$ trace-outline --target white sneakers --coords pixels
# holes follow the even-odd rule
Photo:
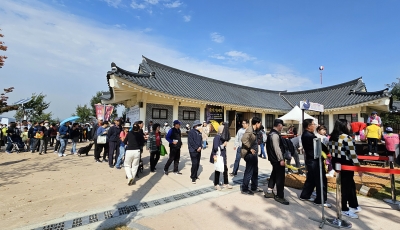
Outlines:
[[[333,207],[332,206],[332,205],[328,203],[324,203],[324,207],[329,208]],[[314,205],[320,206],[320,204],[318,204],[314,203]]]
[[[371,155],[375,156],[379,156],[379,154],[375,153],[373,153],[369,152],[368,155],[373,156]]]
[[[354,213],[357,213],[362,211],[363,210],[359,207],[355,208],[351,208],[351,207],[348,209]]]
[[[342,215],[349,217],[349,218],[358,219],[358,215],[353,212],[349,210],[350,211],[344,211],[343,210]]]

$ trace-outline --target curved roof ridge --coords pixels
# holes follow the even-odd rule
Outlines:
[[[326,87],[313,89],[301,91],[285,92],[281,93],[286,95],[290,94],[294,94],[305,93],[314,92],[312,93],[323,91],[340,88],[347,86],[355,85],[359,84],[360,79],[362,83],[362,77],[359,77],[359,78],[346,82],[340,84],[328,86]],[[364,84],[363,82],[362,84]]]
[[[119,72],[123,74],[132,75],[138,77],[148,77],[151,75],[149,74],[142,74],[129,71],[122,68],[118,66],[113,62],[114,63],[116,68],[117,68],[117,71],[114,71],[117,72]],[[115,73],[111,71],[110,71],[108,72],[113,73]]]
[[[385,88],[385,89],[377,91],[369,92],[359,92],[361,91],[357,92],[358,91],[354,92],[354,94],[359,95],[381,95],[387,93],[388,93],[389,88]]]
[[[143,61],[148,62],[146,63],[147,65],[149,61],[150,62],[155,65],[157,65],[162,68],[166,68],[171,70],[174,71],[200,79],[210,81],[217,83],[222,83],[220,84],[228,85],[236,87],[244,88],[244,89],[261,91],[269,93],[278,93],[287,92],[287,90],[277,91],[279,90],[272,90],[257,88],[249,86],[241,85],[228,82],[215,79],[203,76],[185,71],[157,62],[144,56],[141,57],[143,57]]]

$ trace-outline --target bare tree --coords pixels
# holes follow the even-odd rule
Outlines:
[[[7,59],[7,56],[1,55],[0,56],[0,67],[1,69],[4,65],[5,59]],[[7,46],[4,45],[5,43],[1,41],[0,42],[0,50],[5,51],[7,50]],[[0,38],[4,37],[4,35],[0,33]],[[1,32],[1,28],[0,30]]]

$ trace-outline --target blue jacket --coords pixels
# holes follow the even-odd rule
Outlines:
[[[66,135],[68,133],[69,133],[69,127],[68,127],[64,125],[60,127],[59,130],[60,135],[65,135],[64,137],[64,138],[68,138]]]
[[[98,136],[102,136],[105,135],[106,137],[106,141],[108,142],[109,141],[107,135],[108,134],[103,134],[106,130],[104,127],[100,126],[99,126],[96,133],[98,138]]]
[[[188,144],[189,152],[194,153],[192,152],[196,152],[197,154],[197,150],[200,146],[202,149],[202,133],[195,129],[191,129],[188,134]]]

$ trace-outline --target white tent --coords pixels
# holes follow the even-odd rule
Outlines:
[[[300,125],[302,122],[302,110],[296,105],[292,110],[283,116],[278,118],[284,121],[297,121]],[[306,113],[304,113],[304,119],[311,119],[315,120],[315,118],[311,116]]]

